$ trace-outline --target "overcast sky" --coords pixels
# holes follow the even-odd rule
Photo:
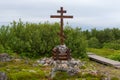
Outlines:
[[[59,22],[59,19],[52,19],[51,20],[50,15],[58,14],[57,13],[56,11],[60,9],[60,7],[64,7],[65,10],[67,10],[67,15],[72,15],[75,17],[72,19],[65,19],[65,23],[67,23],[68,21],[69,25],[76,27],[74,26],[82,27],[86,26],[91,27],[103,28],[110,27],[108,28],[115,27],[119,27],[120,25],[120,0],[0,0],[0,23],[3,22],[11,22],[14,20],[18,21],[20,17],[23,20],[21,21],[27,22],[25,21],[32,22],[42,22],[46,21],[53,22]]]

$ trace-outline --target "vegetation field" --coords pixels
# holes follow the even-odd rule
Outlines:
[[[92,52],[98,55],[108,58],[115,60],[120,61],[120,50],[108,49],[102,48],[104,49],[98,49],[92,48],[88,48],[87,50],[88,52]]]
[[[36,65],[36,59],[46,57],[52,57],[51,53],[53,48],[60,44],[60,40],[58,35],[60,30],[59,31],[60,27],[59,23],[54,23],[50,24],[49,22],[41,23],[35,24],[37,23],[29,23],[27,22],[25,23],[20,20],[18,22],[14,21],[9,25],[5,26],[0,26],[0,54],[2,53],[6,53],[14,57],[17,55],[19,56],[21,60],[15,60],[8,62],[0,62],[0,72],[4,72],[7,73],[8,79],[9,80],[48,80],[48,76],[50,71],[51,71],[51,66]],[[100,64],[89,61],[87,57],[87,51],[90,52],[106,57],[111,59],[120,61],[120,30],[119,28],[115,28],[111,29],[107,28],[102,30],[90,29],[92,30],[85,30],[83,31],[81,27],[72,28],[72,27],[68,25],[64,27],[65,41],[66,46],[71,49],[71,53],[72,57],[79,59],[86,60],[84,61],[85,65],[79,69],[82,71],[78,74],[74,76],[70,76],[64,72],[57,72],[56,77],[55,75],[54,80],[102,80],[102,78],[106,76],[108,77],[107,75],[108,73],[112,80],[119,80],[120,78],[120,70],[115,69],[111,67],[102,65]],[[99,73],[97,75],[93,74],[96,69]],[[108,72],[104,75],[100,74],[105,72],[105,73]],[[89,71],[94,71],[90,74]]]
[[[7,74],[8,78],[8,80],[48,80],[49,78],[49,74],[51,70],[51,66],[35,65],[36,64],[36,60],[30,60],[24,59],[19,59],[21,60],[15,60],[8,62],[1,62],[0,65],[0,71],[5,72]],[[88,60],[86,61],[86,60],[82,62],[85,62],[85,65],[80,68],[81,72],[78,74],[73,76],[69,76],[66,72],[56,72],[56,76],[52,79],[55,80],[84,80],[82,79],[89,80],[100,80],[105,77],[108,77],[108,74],[111,78],[111,80],[119,80],[120,76],[119,78],[120,71],[118,71],[118,70],[111,67],[109,67],[99,64],[97,64]],[[92,72],[97,72],[95,71],[99,71],[99,73],[94,73]],[[102,69],[103,67],[104,69],[104,70]],[[26,61],[26,60],[27,60],[27,64]]]

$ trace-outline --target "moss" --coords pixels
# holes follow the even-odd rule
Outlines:
[[[8,76],[9,79],[7,80],[34,80],[41,79],[45,78],[45,73],[42,71],[30,72],[28,71],[24,72],[26,71],[21,71],[19,72],[13,73],[9,73]]]
[[[5,62],[0,62],[0,67],[8,66],[7,65],[7,63]]]
[[[102,76],[98,75],[97,76],[87,73],[85,74],[79,73],[73,76],[68,75],[66,72],[57,72],[55,78],[54,76],[53,80],[68,80],[66,79],[71,80],[76,80],[74,79],[79,80],[84,80],[82,79],[89,80],[101,80]]]
[[[116,77],[112,77],[112,79],[110,80],[118,80],[120,79]]]
[[[36,62],[33,60],[29,60],[29,64],[26,64],[24,59],[19,62],[15,62],[15,61],[0,63],[0,71],[5,72],[8,76],[8,80],[49,80],[45,77],[48,77],[45,75],[49,75],[49,73],[51,69],[51,67],[49,66],[44,66],[40,65],[36,66],[33,67],[32,63],[33,64]],[[81,74],[84,72],[81,71],[89,70],[93,70],[95,66],[96,67],[100,66],[98,64],[97,66],[95,65],[96,63],[93,65],[92,65],[93,63],[87,60],[83,61],[85,62],[85,65],[81,67],[80,66],[81,72],[82,73],[76,74],[78,75],[71,76],[69,75],[65,72],[57,72],[56,75],[53,80],[68,80],[66,79],[71,80],[84,80],[82,79],[89,80],[99,80],[104,76],[101,76],[101,74],[96,76],[89,74],[87,73],[89,72],[85,72],[86,73],[85,74]],[[111,79],[113,80],[120,80],[114,77],[114,78]]]

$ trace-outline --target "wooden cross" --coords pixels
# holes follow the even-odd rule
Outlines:
[[[61,7],[60,10],[57,10],[57,13],[60,13],[62,15],[52,15],[49,17],[54,18],[60,18],[60,24],[61,22],[60,27],[61,25],[60,32],[60,40],[62,46],[64,43],[64,38],[63,25],[63,18],[73,18],[73,16],[69,16],[65,15],[67,16],[63,15],[63,13],[66,13],[66,10],[63,10],[63,7]]]

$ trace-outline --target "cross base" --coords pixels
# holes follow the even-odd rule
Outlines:
[[[53,79],[55,77],[56,73],[56,72],[61,71],[62,72],[63,71],[68,73],[68,75],[72,76],[78,74],[80,70],[79,68],[80,66],[80,62],[78,61],[69,60],[65,61],[57,60],[58,61],[54,61],[53,65],[55,66],[51,69],[50,78]]]

